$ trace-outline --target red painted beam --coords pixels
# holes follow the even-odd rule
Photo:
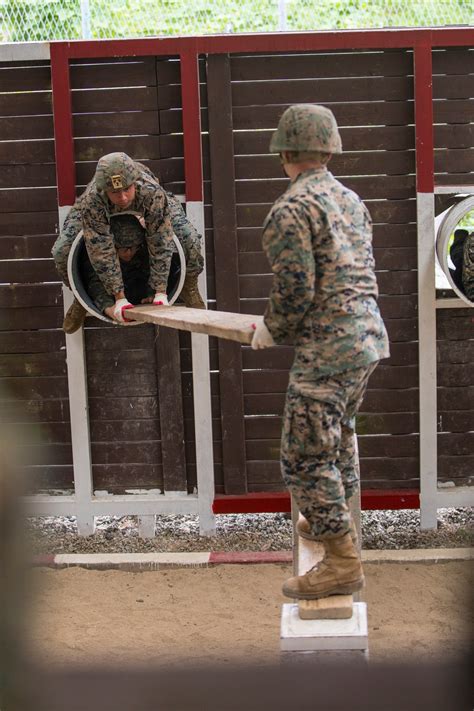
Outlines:
[[[184,153],[186,196],[186,202],[194,201],[201,202],[203,198],[203,178],[200,109],[200,96],[198,54],[193,50],[180,55],[182,103]]]
[[[278,512],[287,513],[291,511],[290,498],[288,492],[259,492],[241,495],[216,495],[213,504],[213,513],[218,514],[245,513],[274,513]],[[363,510],[385,510],[418,509],[420,505],[419,498],[419,491],[412,489],[405,490],[372,490],[362,491],[361,502]]]
[[[416,149],[416,175],[417,193],[432,193],[434,189],[434,140],[433,117],[433,90],[432,67],[432,50],[430,45],[416,47],[414,51],[415,127]]]
[[[66,44],[51,43],[51,67],[52,97],[54,128],[56,166],[58,201],[59,206],[68,206],[73,204],[75,200],[75,170],[71,97],[69,63],[67,48]]]
[[[206,53],[227,53],[242,52],[293,51],[402,48],[421,46],[445,47],[450,46],[472,46],[474,42],[474,29],[469,27],[437,28],[432,29],[420,28],[405,29],[343,30],[320,32],[305,32],[223,35],[173,38],[150,38],[119,40],[88,40],[61,42],[51,42],[51,50],[55,45],[62,46],[68,58],[87,58],[112,57],[177,55],[190,52],[197,54]]]

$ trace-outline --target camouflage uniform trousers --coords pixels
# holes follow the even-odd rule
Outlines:
[[[366,366],[322,376],[313,381],[297,382],[291,378],[286,397],[281,446],[281,469],[283,478],[301,514],[309,521],[314,535],[320,540],[345,534],[350,528],[350,515],[347,502],[359,486],[359,473],[358,458],[355,449],[355,416],[363,399],[369,377],[379,361]]]

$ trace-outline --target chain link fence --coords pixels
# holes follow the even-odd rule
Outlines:
[[[125,38],[151,36],[174,36],[225,33],[332,30],[341,29],[396,27],[432,27],[448,25],[472,25],[474,21],[474,0],[418,0],[411,2],[404,0],[211,0],[122,0],[15,0],[0,0],[1,41],[10,42],[92,38]]]

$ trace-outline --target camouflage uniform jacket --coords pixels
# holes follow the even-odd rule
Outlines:
[[[464,292],[468,299],[474,302],[474,233],[470,233],[466,238],[464,244],[462,268],[462,284]]]
[[[123,290],[124,286],[119,262],[109,221],[110,215],[122,211],[110,203],[106,195],[98,192],[93,181],[79,198],[84,240],[91,263],[108,293],[113,294]],[[143,173],[135,184],[135,197],[128,209],[144,216],[146,227],[146,239],[150,260],[150,286],[156,291],[165,292],[173,249],[173,235],[167,198],[163,189]]]
[[[378,291],[375,278],[370,215],[359,197],[340,183],[326,168],[305,171],[296,177],[272,208],[264,224],[263,247],[272,268],[274,281],[263,320],[277,344],[295,344],[295,358],[291,373],[291,381],[310,382],[320,376],[365,366],[389,355],[387,334],[376,302]]]
[[[165,191],[168,202],[168,207],[173,231],[183,247],[186,260],[186,271],[190,274],[199,274],[203,268],[203,258],[201,252],[201,236],[187,218],[180,201],[170,192]],[[73,242],[77,235],[82,229],[82,207],[85,193],[96,192],[94,179],[86,188],[83,194],[78,198],[66,217],[61,233],[54,244],[52,251],[56,268],[64,283],[69,286],[67,271],[68,256]],[[155,185],[159,185],[152,173],[146,167],[138,163],[143,170],[147,179]],[[173,241],[172,251],[176,252],[176,247]],[[131,212],[133,206],[126,209]]]

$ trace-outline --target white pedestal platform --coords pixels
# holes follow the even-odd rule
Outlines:
[[[352,617],[347,619],[332,619],[304,620],[299,617],[298,604],[283,604],[282,609],[280,641],[280,648],[282,652],[349,651],[358,651],[366,653],[368,648],[367,604],[362,602],[356,602],[353,606],[354,611]]]

